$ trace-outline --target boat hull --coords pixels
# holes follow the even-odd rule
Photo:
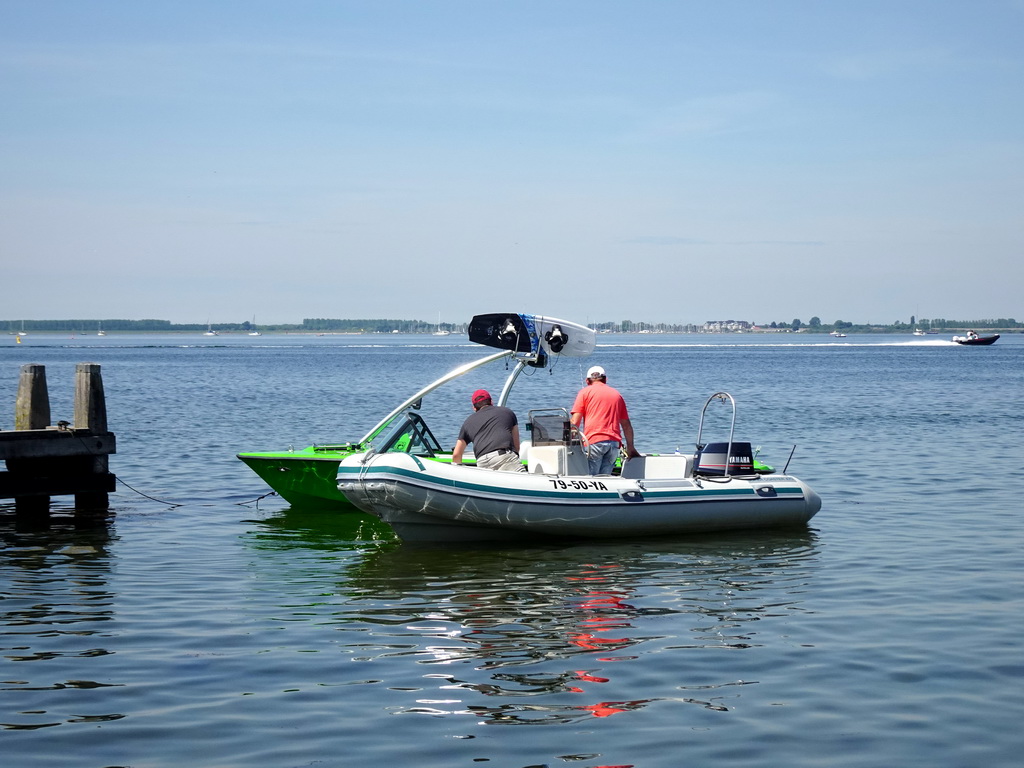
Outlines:
[[[973,338],[958,337],[954,337],[954,341],[963,346],[985,346],[993,344],[1001,337],[998,333],[993,335]]]
[[[637,480],[611,476],[565,476],[502,472],[440,464],[401,454],[374,456],[366,466],[359,461],[366,456],[357,454],[341,463],[338,482],[342,493],[362,511],[381,517],[404,539],[431,540],[517,538],[541,536],[611,538],[662,536],[798,526],[806,524],[822,506],[817,494],[798,479],[785,475],[722,478]]]
[[[265,481],[271,489],[288,502],[292,507],[320,511],[358,511],[339,490],[337,480],[339,463],[346,456],[351,455],[352,450],[343,445],[335,446],[312,446],[296,451],[256,452],[241,453],[236,456]]]

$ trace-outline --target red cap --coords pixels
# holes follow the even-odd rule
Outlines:
[[[481,402],[485,400],[491,400],[491,397],[488,391],[483,389],[477,389],[473,394],[471,398],[473,405],[477,405]]]

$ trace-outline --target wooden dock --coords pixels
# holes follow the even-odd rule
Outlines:
[[[116,452],[115,435],[108,431],[105,398],[99,364],[81,363],[76,366],[74,408],[74,424],[60,420],[57,425],[51,425],[49,399],[44,365],[32,364],[22,366],[15,409],[15,430],[0,430],[0,459],[6,460],[7,472],[0,472],[0,499],[15,499],[16,515],[48,516],[51,496],[74,494],[76,511],[106,511],[109,504],[109,493],[115,490],[115,476],[109,472],[108,456]]]

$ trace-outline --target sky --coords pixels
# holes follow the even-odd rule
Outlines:
[[[581,322],[701,323],[716,320],[890,323],[925,318],[1024,318],[1024,0],[620,0],[314,0],[124,1],[0,0],[0,319],[165,319],[174,322],[296,323],[311,317],[468,321],[474,313],[525,311]]]

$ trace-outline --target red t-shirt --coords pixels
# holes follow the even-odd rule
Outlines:
[[[620,421],[629,418],[625,402],[617,390],[601,382],[593,382],[578,393],[570,412],[582,414],[584,434],[588,442],[596,442],[606,440],[621,441]]]

